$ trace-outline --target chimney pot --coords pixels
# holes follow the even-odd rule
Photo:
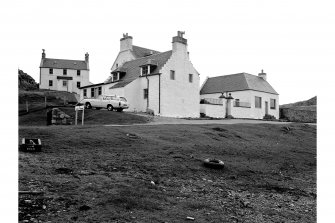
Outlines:
[[[265,80],[267,79],[267,77],[266,73],[263,72],[263,68],[261,71],[262,72],[257,75]]]
[[[45,59],[46,55],[45,53],[45,49],[42,49],[42,59]]]

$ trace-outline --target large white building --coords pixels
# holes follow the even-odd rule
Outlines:
[[[43,48],[41,63],[40,64],[40,80],[39,89],[47,89],[51,90],[73,92],[79,94],[80,92],[80,87],[91,84],[89,81],[89,55],[87,52],[85,55],[85,60],[74,60],[60,59],[46,58],[46,54]]]
[[[241,73],[207,78],[203,84],[200,91],[200,97],[202,100],[201,109],[201,113],[211,117],[219,117],[221,118],[230,115],[235,118],[239,118],[262,119],[266,114],[274,116],[277,120],[279,117],[279,95],[267,81],[267,75],[263,71],[257,76],[246,73]],[[231,95],[232,99],[229,99]]]
[[[184,32],[178,32],[178,35],[172,38],[172,50],[161,52],[133,45],[131,36],[124,34],[120,41],[120,51],[112,66],[111,76],[103,83],[81,87],[80,98],[89,97],[95,97],[99,95],[117,95],[125,97],[128,101],[130,106],[128,111],[140,111],[144,112],[149,109],[153,111],[155,115],[171,117],[199,117],[200,113],[200,108],[199,103],[200,99],[199,94],[199,74],[193,66],[189,58],[189,53],[187,49],[187,40],[183,36]]]

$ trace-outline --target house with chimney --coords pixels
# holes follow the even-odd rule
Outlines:
[[[207,78],[201,87],[200,91],[201,105],[200,112],[206,116],[222,118],[232,116],[235,118],[263,119],[264,115],[271,115],[278,119],[279,117],[279,95],[269,83],[267,80],[267,74],[262,71],[258,76],[246,73],[239,73],[230,75],[226,75]]]
[[[200,109],[199,102],[200,98],[199,93],[199,74],[194,67],[190,60],[187,45],[187,39],[184,38],[184,32],[178,31],[178,34],[172,38],[172,49],[164,52],[141,47],[133,45],[133,37],[125,33],[120,40],[120,50],[111,68],[111,74],[105,82],[97,84],[80,87],[81,92],[80,94],[81,98],[89,98],[101,95],[118,95],[126,98],[129,104],[129,111],[143,112],[150,111],[157,115],[169,117],[199,117],[200,113]]]
[[[65,91],[80,94],[80,87],[91,84],[89,81],[89,55],[87,52],[85,55],[85,60],[74,60],[62,59],[46,58],[46,54],[43,48],[41,61],[40,66],[40,81],[39,88],[59,91]]]

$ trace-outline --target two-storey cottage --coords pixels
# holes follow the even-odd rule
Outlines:
[[[172,50],[161,52],[133,45],[132,42],[133,38],[126,33],[120,40],[120,51],[111,68],[111,76],[103,83],[81,87],[81,98],[88,97],[95,97],[99,95],[117,95],[125,97],[128,101],[130,106],[129,111],[140,111],[144,112],[150,109],[157,115],[172,117],[199,117],[200,113],[200,109],[199,102],[200,98],[199,93],[199,74],[193,66],[189,58],[189,53],[187,49],[187,39],[183,38],[184,32],[178,31],[178,35],[172,38]]]
[[[85,60],[76,60],[58,59],[46,58],[46,54],[43,48],[41,63],[40,64],[40,80],[39,89],[47,89],[51,90],[73,92],[79,94],[81,86],[89,85],[89,55],[87,52],[85,55]]]

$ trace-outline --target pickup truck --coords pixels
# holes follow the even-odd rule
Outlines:
[[[129,108],[127,101],[124,97],[120,97],[115,95],[100,95],[96,98],[84,98],[81,102],[81,104],[84,104],[86,109],[89,109],[93,107],[97,109],[106,108],[110,111],[115,110],[119,112],[122,112],[124,108],[125,109]]]

